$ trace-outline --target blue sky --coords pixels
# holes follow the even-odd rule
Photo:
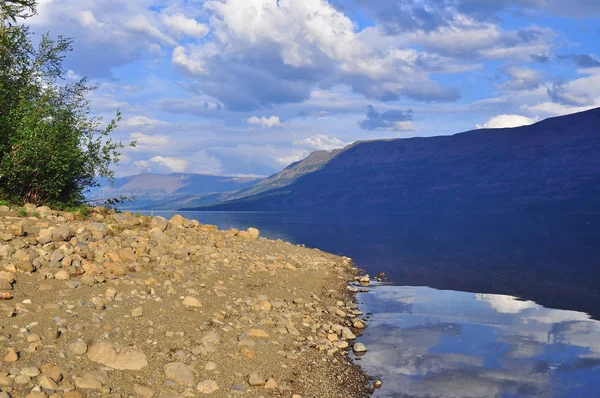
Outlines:
[[[450,134],[483,127],[512,127],[600,106],[600,0],[178,0],[40,0],[39,15],[29,21],[34,31],[69,36],[75,40],[75,51],[66,59],[67,81],[86,76],[100,88],[91,97],[94,110],[109,119],[119,107],[125,117],[115,136],[123,141],[138,140],[138,147],[126,150],[117,174],[186,172],[237,175],[269,175],[317,150],[331,150],[359,140]]]

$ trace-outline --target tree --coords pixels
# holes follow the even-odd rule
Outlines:
[[[0,36],[0,194],[20,202],[76,204],[83,200],[86,189],[95,185],[96,177],[104,177],[112,180],[114,176],[111,166],[118,163],[123,144],[110,139],[108,135],[115,130],[121,118],[119,110],[114,120],[101,129],[102,119],[93,116],[87,96],[95,87],[88,85],[85,78],[73,83],[61,84],[65,71],[62,65],[67,53],[72,51],[72,40],[59,36],[55,41],[47,34],[42,36],[38,46],[34,46],[30,30],[27,26],[17,23],[19,18],[26,18],[35,12],[35,1],[31,0],[2,1],[2,26]]]

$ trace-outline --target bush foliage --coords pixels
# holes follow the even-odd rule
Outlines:
[[[35,14],[36,0],[5,0],[1,3],[2,23],[0,30],[0,196],[20,203],[77,205],[83,201],[85,190],[95,185],[96,177],[115,178],[111,166],[118,163],[123,144],[108,137],[116,128],[122,116],[118,110],[114,119],[104,126],[101,119],[92,115],[88,95],[96,88],[89,85],[85,78],[75,82],[65,83],[63,63],[66,54],[72,50],[72,40],[59,36],[55,40],[46,34],[41,37],[38,45],[34,45],[33,35],[29,27],[19,22]]]

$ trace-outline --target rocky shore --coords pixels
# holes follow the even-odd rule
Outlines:
[[[257,229],[219,231],[216,227],[175,216],[171,220],[95,209],[86,217],[27,205],[20,213],[0,206],[0,398],[13,397],[225,397],[257,397],[332,398],[369,396],[369,379],[347,358],[356,337],[366,325],[347,284],[357,276],[351,260],[283,242],[263,239]],[[366,349],[357,343],[354,350]]]

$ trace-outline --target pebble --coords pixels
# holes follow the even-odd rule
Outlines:
[[[19,356],[15,349],[9,347],[8,352],[4,358],[4,361],[9,363],[16,362],[19,358]]]
[[[88,348],[88,344],[82,341],[78,341],[69,345],[69,349],[73,355],[83,355],[87,352]]]
[[[188,296],[183,300],[182,304],[187,307],[197,308],[202,307],[201,301],[194,297]]]
[[[363,353],[367,351],[367,349],[365,345],[361,343],[355,343],[353,346],[353,351],[356,353]]]
[[[164,368],[165,374],[167,379],[175,381],[178,385],[187,386],[192,385],[194,381],[194,375],[190,368],[185,364],[181,362],[168,363]]]
[[[248,384],[251,386],[262,386],[266,383],[265,382],[266,379],[257,373],[253,371],[248,377]]]
[[[142,317],[143,315],[143,308],[141,307],[136,307],[138,308],[134,308],[131,313],[133,317]]]
[[[212,380],[207,380],[200,382],[197,387],[197,389],[200,393],[205,394],[210,394],[214,392],[219,389],[219,388],[216,382]]]
[[[214,362],[210,361],[205,364],[204,369],[207,371],[212,371],[216,370],[217,366],[218,365]]]

